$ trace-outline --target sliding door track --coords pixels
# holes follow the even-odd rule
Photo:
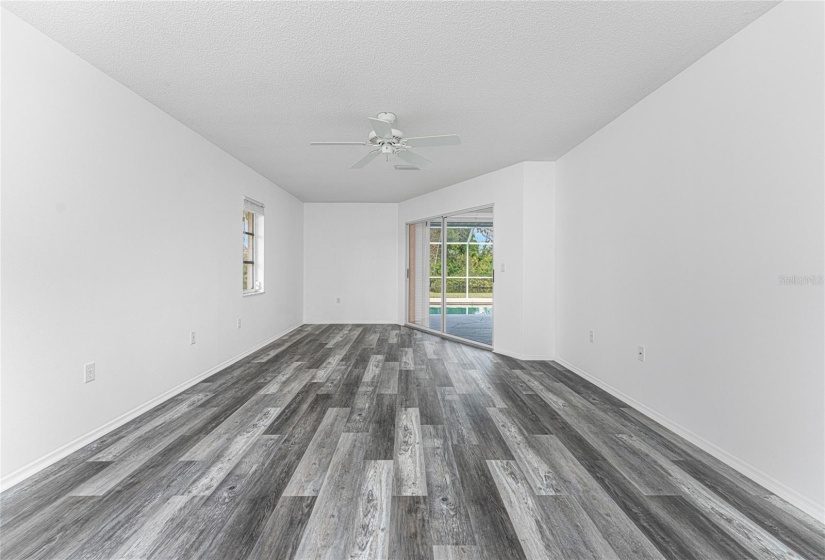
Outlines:
[[[403,326],[445,339],[457,342],[484,350],[493,351],[493,347],[491,346],[468,339],[448,334],[437,330],[431,329],[415,324],[408,322]]]

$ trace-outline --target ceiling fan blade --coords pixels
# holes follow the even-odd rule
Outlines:
[[[389,123],[380,119],[370,117],[369,120],[372,128],[375,133],[380,137],[386,139],[392,139],[393,136],[391,123]]]
[[[365,166],[374,159],[380,154],[380,150],[375,150],[370,152],[365,156],[353,165],[352,164],[351,169],[359,169]]]
[[[459,135],[440,135],[436,136],[412,137],[404,139],[405,144],[411,147],[432,147],[441,146],[460,145],[461,141]]]
[[[310,142],[310,145],[367,145],[367,143],[365,142]]]
[[[399,150],[396,154],[396,156],[410,164],[415,166],[421,169],[427,168],[433,165],[432,162],[421,156],[411,151],[407,150]]]

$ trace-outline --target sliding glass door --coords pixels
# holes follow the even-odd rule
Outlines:
[[[491,207],[442,216],[408,225],[409,260],[408,265],[408,323],[487,345],[492,346],[493,326],[493,209]]]

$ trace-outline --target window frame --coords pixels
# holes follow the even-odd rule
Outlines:
[[[244,197],[244,206],[242,210],[242,237],[249,240],[249,248],[248,253],[242,245],[242,269],[245,273],[248,264],[252,276],[251,283],[252,288],[247,288],[247,282],[242,282],[242,290],[243,296],[254,295],[264,293],[263,255],[264,237],[264,213],[255,211],[252,206],[257,206],[263,211],[264,205],[247,197]],[[248,213],[252,219],[246,218]],[[242,281],[245,278],[242,273]]]
[[[478,247],[493,246],[493,239],[489,238],[479,241],[473,236],[472,229],[466,240],[458,241],[441,240],[442,235],[449,235],[449,231],[452,227],[456,229],[461,229],[467,227],[462,225],[454,226],[447,224],[445,231],[440,232],[439,241],[434,241],[430,238],[430,254],[434,254],[433,247],[435,247],[440,261],[442,257],[440,254],[442,246],[446,250],[448,245],[464,246],[465,260],[464,273],[460,275],[450,276],[447,270],[440,270],[441,275],[430,275],[430,283],[434,280],[441,280],[443,275],[445,282],[444,293],[460,293],[458,292],[449,292],[446,288],[446,282],[452,281],[463,281],[465,298],[470,300],[470,286],[471,280],[490,280],[491,290],[494,279],[494,270],[491,271],[489,276],[470,275],[470,246]],[[448,260],[449,256],[445,254],[444,259],[444,263]],[[439,268],[443,264],[439,262]]]

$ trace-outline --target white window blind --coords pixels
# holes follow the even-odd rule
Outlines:
[[[264,214],[264,205],[261,203],[249,198],[244,197],[244,210],[263,216]]]

